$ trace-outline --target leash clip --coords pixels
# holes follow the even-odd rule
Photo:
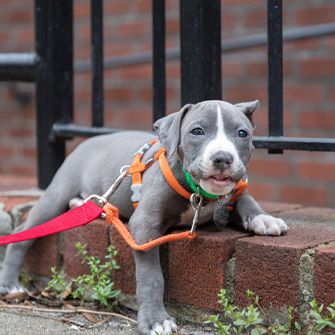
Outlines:
[[[90,200],[96,203],[98,206],[103,207],[107,203],[110,196],[114,193],[128,173],[128,169],[124,169],[126,168],[125,167],[121,168],[121,173],[117,179],[102,196],[98,195],[95,194],[91,195],[84,200],[84,203]]]
[[[227,204],[228,203],[230,198],[231,198],[231,195],[232,191],[229,195],[227,194],[224,195],[217,199],[218,204],[222,206]]]
[[[197,192],[192,194],[190,198],[190,201],[191,205],[195,212],[194,215],[191,228],[189,234],[192,235],[193,235],[199,221],[200,216],[203,206],[203,198],[200,194],[198,188]]]
[[[128,169],[127,169],[124,167],[122,167],[120,171],[121,173],[114,183],[110,186],[110,188],[104,193],[102,197],[106,199],[109,199],[112,194],[114,193],[121,183],[124,180],[128,173]]]

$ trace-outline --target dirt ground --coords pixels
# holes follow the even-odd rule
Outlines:
[[[93,323],[87,319],[84,315],[80,314],[69,315],[60,313],[25,311],[10,309],[2,309],[0,312],[0,335],[14,335],[18,334],[31,335],[58,335],[62,334],[67,335],[73,334],[92,335],[137,335],[137,327],[135,323],[116,317],[102,317],[101,319],[97,316],[97,323]],[[202,327],[195,325],[185,324],[180,326],[178,335],[205,335],[214,334],[210,328],[206,327]]]

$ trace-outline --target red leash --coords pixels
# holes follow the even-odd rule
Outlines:
[[[81,206],[71,210],[53,219],[42,224],[27,230],[18,233],[5,236],[0,236],[0,245],[4,245],[23,241],[37,238],[57,233],[88,224],[88,223],[101,216],[103,209],[91,201],[87,201]]]

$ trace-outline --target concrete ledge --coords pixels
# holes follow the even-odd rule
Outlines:
[[[297,307],[302,315],[306,309],[306,302],[315,297],[321,303],[329,304],[335,300],[335,210],[323,208],[307,208],[299,205],[263,203],[266,210],[285,219],[290,227],[288,235],[279,237],[268,237],[252,236],[243,231],[229,228],[219,232],[210,224],[200,229],[196,240],[171,243],[168,247],[162,248],[161,253],[164,273],[166,278],[166,298],[172,303],[183,308],[205,309],[213,311],[218,309],[217,296],[219,289],[225,287],[235,303],[242,305],[246,304],[245,291],[250,288],[260,295],[262,306],[280,312],[290,305]],[[37,241],[29,253],[25,263],[25,269],[34,275],[49,276],[51,266],[63,267],[69,275],[76,276],[86,271],[74,247],[75,242],[86,243],[90,252],[94,255],[103,257],[110,242],[120,251],[116,258],[122,269],[114,273],[115,285],[125,293],[131,295],[135,293],[135,268],[132,253],[120,236],[101,220],[97,220],[89,225],[54,236],[43,238]],[[33,197],[8,197],[0,197],[5,206],[5,210],[10,211],[19,204],[37,199]]]

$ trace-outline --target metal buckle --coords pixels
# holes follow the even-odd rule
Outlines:
[[[141,196],[142,184],[132,184],[131,186],[131,190],[133,193],[131,197],[131,201],[134,203],[135,202],[139,202],[141,200]]]
[[[146,143],[140,147],[135,153],[134,156],[137,156],[135,155],[140,154],[142,157],[146,151],[147,152],[150,148],[151,148],[153,144],[149,143]]]
[[[95,203],[100,207],[102,208],[107,202],[107,199],[105,197],[94,194],[92,195],[91,195],[84,200],[84,204],[85,203],[90,200],[91,201]]]
[[[129,169],[130,165],[125,165],[121,167],[120,170],[120,175],[121,175],[126,171]]]

